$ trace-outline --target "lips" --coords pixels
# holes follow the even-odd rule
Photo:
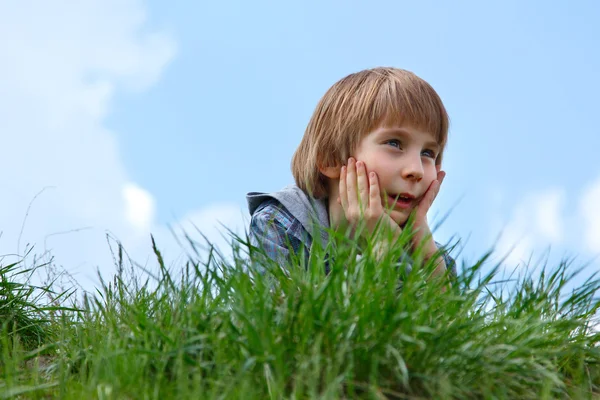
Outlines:
[[[402,193],[398,194],[388,194],[388,204],[397,208],[407,209],[411,207],[416,197],[409,193]]]

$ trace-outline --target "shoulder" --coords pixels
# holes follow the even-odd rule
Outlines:
[[[253,214],[251,219],[253,225],[259,225],[263,226],[275,224],[284,228],[287,228],[292,225],[295,219],[291,213],[275,198],[270,198],[257,207]]]
[[[302,224],[281,202],[274,198],[270,198],[257,207],[252,216],[250,225],[250,229],[253,234],[257,234],[261,236],[274,236],[280,239],[284,236],[296,238],[300,241],[304,240],[306,233]]]
[[[272,198],[265,201],[258,206],[252,216],[250,224],[250,238],[253,244],[263,247],[266,251],[268,256],[274,259],[278,260],[281,255],[288,256],[290,251],[297,253],[303,248],[307,251],[306,246],[310,244],[305,231],[301,223],[276,199]]]

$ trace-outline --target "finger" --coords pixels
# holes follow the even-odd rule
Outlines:
[[[438,171],[437,175],[437,179],[433,181],[420,202],[418,208],[418,212],[417,217],[421,216],[425,216],[431,207],[436,198],[439,193],[440,188],[446,174],[444,171]]]
[[[429,210],[439,191],[440,184],[438,180],[434,180],[430,185],[428,189],[422,199],[418,207],[417,217],[424,217]]]
[[[369,207],[373,215],[380,215],[383,211],[381,197],[380,189],[379,187],[378,178],[375,172],[371,172],[369,175],[369,181],[370,185],[369,190]]]
[[[440,187],[445,178],[446,174],[446,172],[444,171],[439,171],[437,175],[437,180],[439,181],[440,185]]]
[[[370,172],[368,176],[369,184],[369,191],[368,195],[369,206],[367,210],[365,219],[369,230],[372,233],[376,232],[378,224],[380,223],[380,218],[383,213],[381,201],[379,185],[377,176],[375,172]]]
[[[438,171],[437,178],[438,179],[433,181],[431,186],[433,186],[432,189],[433,193],[431,198],[430,199],[429,206],[431,206],[437,197],[439,193],[442,184],[445,178],[446,174],[446,172],[442,171]]]
[[[358,199],[361,212],[364,212],[369,206],[369,180],[367,176],[366,165],[361,161],[356,162],[357,176],[357,181]]]
[[[344,211],[346,211],[348,207],[348,201],[346,185],[347,185],[346,180],[347,182],[347,167],[342,165],[339,184],[339,196],[340,202]]]
[[[348,162],[347,172],[346,179],[346,191],[347,195],[348,209],[353,210],[358,210],[357,190],[356,186],[357,182],[356,169],[356,163],[354,158],[350,158]]]

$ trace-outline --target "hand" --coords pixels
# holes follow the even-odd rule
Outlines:
[[[385,210],[382,202],[380,189],[377,176],[375,172],[368,174],[366,166],[362,161],[356,162],[354,158],[349,158],[347,166],[342,167],[339,183],[339,192],[340,196],[339,200],[345,214],[346,219],[355,232],[357,229],[361,237],[366,239],[372,238],[375,234],[384,233],[391,233],[394,239],[398,238],[401,232],[401,228],[390,216]]]
[[[415,214],[414,225],[415,234],[413,240],[413,246],[416,247],[425,241],[431,238],[432,234],[429,228],[427,220],[427,214],[439,192],[442,183],[446,174],[444,171],[438,171],[437,175],[437,179],[433,180],[414,211]]]
[[[412,241],[413,245],[413,250],[420,246],[424,246],[425,258],[430,258],[438,249],[433,239],[432,234],[427,221],[427,214],[430,208],[438,194],[442,183],[446,174],[444,171],[438,171],[437,179],[432,182],[417,206],[415,210],[414,228],[415,234]],[[436,270],[436,275],[445,272],[446,266],[441,256]]]

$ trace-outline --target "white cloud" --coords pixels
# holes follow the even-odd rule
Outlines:
[[[565,194],[563,189],[552,188],[541,192],[528,194],[516,205],[507,221],[500,225],[501,234],[496,245],[496,254],[506,258],[505,263],[512,268],[518,265],[527,264],[534,251],[539,250],[541,246],[556,245],[563,242],[565,225],[561,214],[565,199]],[[498,221],[502,220],[497,216],[494,235],[498,234]]]
[[[96,267],[109,271],[113,269],[105,237],[107,231],[135,248],[151,225],[154,211],[154,199],[145,190],[131,183],[119,153],[117,135],[126,133],[109,131],[103,124],[116,90],[144,90],[156,81],[176,51],[175,43],[167,33],[150,31],[147,27],[143,2],[134,0],[40,1],[24,1],[0,3],[0,77],[0,150],[2,154],[0,212],[0,254],[22,252],[27,243],[35,244],[37,254],[51,249],[57,261],[81,276],[94,277]],[[46,187],[51,187],[37,197],[26,217],[27,207],[36,194]]]
[[[151,194],[142,188],[132,183],[127,183],[123,188],[123,193],[126,203],[126,212],[125,210],[126,219],[135,227],[142,232],[149,232],[155,216],[155,201]]]
[[[526,195],[514,208],[508,219],[502,219],[497,212],[493,226],[493,235],[502,234],[496,243],[496,256],[507,256],[506,263],[509,267],[527,263],[533,253],[539,255],[549,247],[565,246],[564,250],[576,256],[582,255],[595,257],[600,254],[600,178],[588,184],[577,196],[578,200],[578,208],[574,210],[565,207],[566,198],[564,189],[554,188]],[[501,199],[493,208],[498,208],[505,199]]]
[[[243,210],[236,203],[216,203],[195,211],[190,212],[169,228],[162,227],[157,230],[155,235],[158,246],[170,262],[176,262],[185,256],[182,246],[189,250],[190,246],[187,239],[182,236],[186,235],[198,247],[201,261],[205,261],[207,246],[206,240],[226,257],[231,255],[231,243],[233,239],[228,230],[243,238],[247,222]],[[173,232],[177,237],[182,245],[178,244],[173,236]]]
[[[583,240],[587,249],[591,252],[596,254],[600,253],[600,178],[585,189],[582,195],[580,205],[580,213],[583,224]]]
[[[167,33],[150,31],[146,25],[144,3],[136,0],[91,0],[75,2],[56,1],[40,1],[0,2],[0,54],[4,55],[0,68],[0,141],[3,164],[0,174],[3,195],[0,199],[0,254],[24,253],[32,244],[37,255],[51,253],[59,266],[64,266],[86,290],[97,284],[96,269],[108,279],[115,269],[108,242],[119,240],[133,260],[150,269],[157,267],[151,248],[150,233],[154,235],[166,262],[171,265],[184,254],[168,228],[156,224],[155,217],[157,205],[153,195],[129,178],[119,153],[118,136],[127,132],[112,132],[105,127],[104,121],[116,92],[126,90],[144,90],[156,81],[177,50],[173,40]],[[229,240],[223,238],[222,224],[241,234],[244,224],[241,208],[234,204],[215,204],[184,216],[173,228],[180,233],[182,228],[195,242],[204,243],[196,228],[219,248],[226,249]]]
[[[534,225],[536,234],[540,235],[542,240],[546,240],[552,243],[560,243],[563,238],[563,223],[561,215],[561,209],[564,203],[565,197],[564,191],[560,189],[550,189],[544,192],[534,195],[529,199],[530,203],[528,204],[532,209],[535,220]]]
[[[242,234],[246,223],[243,212],[237,204],[231,203],[224,203],[220,204],[214,204],[189,214],[181,220],[179,224],[181,229],[189,233],[201,231],[210,241],[213,245],[221,249],[228,248],[230,243],[231,239],[225,228],[229,229],[238,234]]]

